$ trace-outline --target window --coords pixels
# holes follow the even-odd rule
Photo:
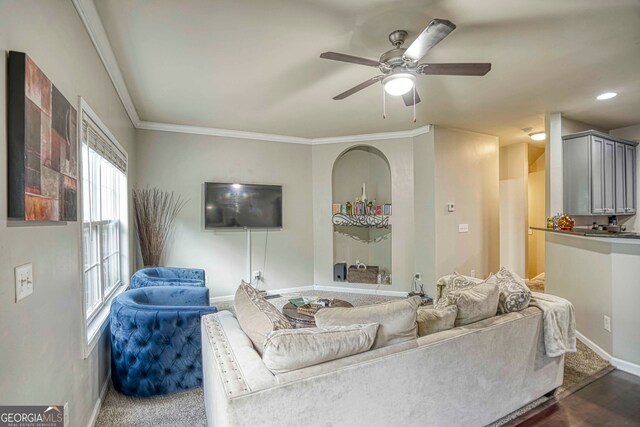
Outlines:
[[[82,115],[81,153],[82,175],[82,243],[84,298],[84,311],[86,319],[88,348],[92,346],[92,340],[97,339],[102,325],[107,318],[111,299],[126,281],[128,275],[127,244],[127,155],[93,112],[85,103],[81,101]]]

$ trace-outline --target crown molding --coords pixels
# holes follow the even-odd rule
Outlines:
[[[93,0],[72,0],[72,1],[107,72],[124,107],[133,125],[137,129],[224,137],[310,145],[361,142],[367,141],[397,139],[414,137],[431,131],[431,124],[411,130],[366,134],[331,137],[309,138],[235,130],[145,121],[141,120],[131,97],[109,40]]]
[[[246,131],[194,126],[144,121],[140,121],[136,127],[137,129],[170,132],[190,134],[201,135],[216,136],[245,139],[301,144],[311,144],[313,140],[306,138],[282,135],[261,133]]]
[[[412,138],[423,134],[430,133],[432,124],[430,124],[411,130],[387,132],[366,134],[352,135],[333,137],[314,138],[310,140],[313,145],[344,143],[361,142],[379,140],[385,140],[407,138]]]
[[[132,123],[136,128],[139,123],[140,119],[127,87],[116,58],[99,16],[93,0],[71,0],[74,5],[105,68],[126,111]]]
[[[410,138],[427,133],[431,132],[431,125],[422,126],[413,130],[390,132],[353,135],[333,137],[313,138],[309,138],[235,130],[184,125],[154,122],[140,121],[136,127],[137,129],[200,135],[214,136],[287,143],[314,145],[361,142],[379,140],[385,140],[406,138]]]

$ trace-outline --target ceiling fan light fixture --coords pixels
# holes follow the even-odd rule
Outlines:
[[[597,100],[607,100],[615,97],[618,94],[615,92],[605,92],[607,93],[603,93],[597,96]]]
[[[541,141],[546,139],[546,133],[544,132],[533,132],[535,133],[530,133],[528,134],[531,139],[537,141]]]
[[[384,78],[383,81],[383,87],[387,94],[394,96],[400,96],[405,94],[412,90],[415,84],[415,76],[411,74],[407,73],[396,73]]]

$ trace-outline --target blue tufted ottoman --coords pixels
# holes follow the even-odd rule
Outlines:
[[[134,273],[131,279],[130,284],[131,289],[134,289],[151,286],[188,286],[205,287],[205,272],[203,269],[187,268],[165,267],[149,267],[141,269]]]
[[[111,361],[112,370],[111,374],[115,389],[126,395],[142,397],[166,394],[197,387],[202,385],[202,366],[200,324],[200,316],[217,312],[217,308],[209,306],[209,290],[205,287],[170,286],[172,287],[148,287],[129,290],[117,296],[112,302],[110,318],[112,354]]]

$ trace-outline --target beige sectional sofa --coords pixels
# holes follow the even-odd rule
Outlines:
[[[202,317],[202,341],[205,403],[208,426],[484,426],[533,401],[561,385],[563,381],[564,356],[549,358],[544,352],[542,313],[538,308],[530,307],[521,311],[497,316],[474,323],[317,365],[276,375],[269,371],[232,313],[225,311]]]

